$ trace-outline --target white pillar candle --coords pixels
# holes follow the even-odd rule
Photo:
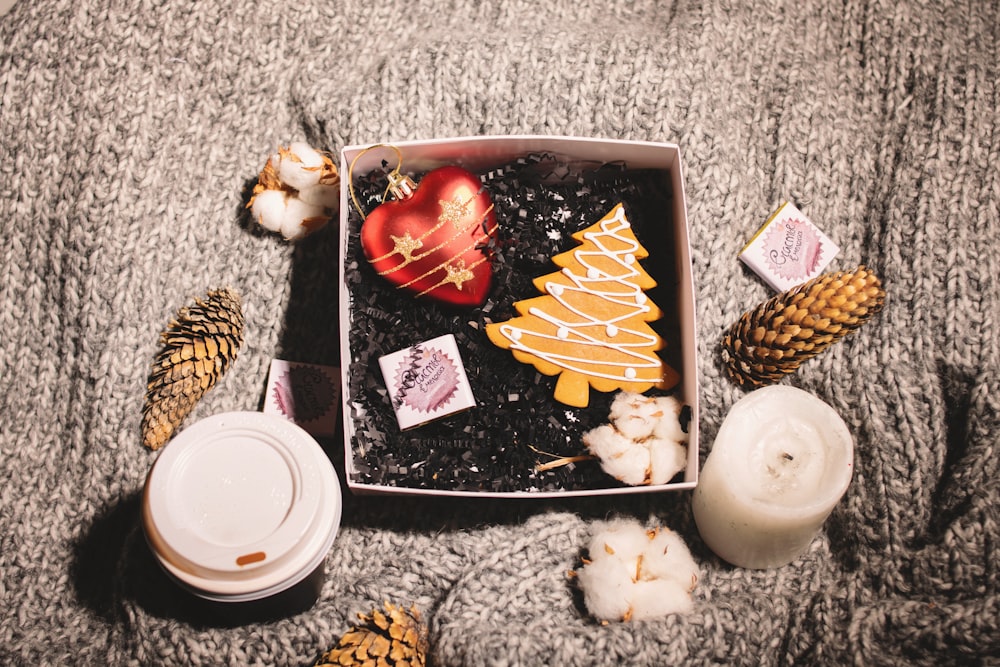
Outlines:
[[[793,387],[776,385],[752,391],[735,404],[724,420],[691,498],[694,517],[703,541],[720,557],[736,566],[751,568],[779,567],[791,562],[806,549],[850,484],[853,467],[853,440],[843,420],[830,406],[812,394]]]

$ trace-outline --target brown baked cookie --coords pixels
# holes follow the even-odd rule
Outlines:
[[[534,285],[544,295],[515,303],[519,317],[486,326],[491,341],[499,347],[510,350],[519,362],[532,364],[544,375],[560,375],[553,394],[557,401],[575,407],[586,407],[589,401],[589,387],[604,392],[623,390],[641,393],[655,387],[666,389],[676,384],[679,378],[677,372],[662,361],[655,352],[663,347],[663,339],[647,324],[662,317],[663,313],[644,293],[657,284],[638,262],[649,254],[635,236],[620,202],[597,223],[573,235],[580,245],[572,250],[553,256],[552,261],[561,270],[535,279]]]

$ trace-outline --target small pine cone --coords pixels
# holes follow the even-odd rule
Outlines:
[[[209,292],[205,300],[197,299],[194,306],[182,308],[161,335],[161,342],[164,346],[154,360],[148,382],[142,421],[142,435],[144,444],[155,451],[163,446],[205,393],[213,387],[236,357],[243,342],[244,317],[239,295],[229,287]]]
[[[376,609],[369,615],[359,614],[361,625],[353,627],[343,635],[336,646],[328,651],[315,663],[315,667],[352,666],[391,667],[424,667],[428,648],[427,629],[420,621],[418,611],[412,606],[409,610],[384,602],[385,613]]]
[[[852,272],[827,273],[773,297],[742,316],[725,334],[722,341],[722,353],[728,374],[738,385],[756,388],[778,382],[784,375],[794,372],[802,362],[817,355],[833,343],[859,327],[881,310],[885,297],[879,278],[863,265]]]

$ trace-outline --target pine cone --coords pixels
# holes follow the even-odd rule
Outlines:
[[[182,308],[161,335],[162,349],[154,360],[148,382],[142,422],[142,435],[144,444],[155,451],[163,446],[201,398],[218,380],[236,357],[243,341],[244,318],[239,294],[230,288],[209,291],[206,300],[196,299],[195,306]]]
[[[428,648],[427,629],[419,620],[419,613],[413,606],[409,610],[384,602],[385,613],[376,609],[370,615],[358,614],[362,624],[351,628],[340,640],[336,646],[328,651],[315,663],[315,667],[351,666],[380,667],[423,667],[426,663],[426,653]]]
[[[745,314],[725,334],[722,341],[723,357],[728,374],[738,384],[754,388],[778,382],[784,375],[794,372],[802,362],[817,355],[833,343],[855,330],[880,311],[884,303],[885,293],[877,276],[863,265],[852,272],[837,272],[824,274],[774,297]]]

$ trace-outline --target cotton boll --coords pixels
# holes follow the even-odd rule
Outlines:
[[[593,534],[589,547],[592,560],[597,560],[609,556],[616,560],[630,562],[634,562],[646,550],[649,539],[647,532],[636,521],[621,519],[595,523]],[[635,572],[635,565],[630,565],[631,573]]]
[[[285,185],[299,191],[319,184],[323,166],[323,158],[321,154],[306,143],[300,142],[294,142],[286,149],[279,149],[278,153],[271,157],[272,164],[276,164],[276,170],[279,180]]]
[[[674,397],[648,397],[638,393],[622,391],[613,399],[609,412],[611,424],[601,426],[584,434],[583,442],[591,453],[600,459],[602,468],[606,473],[627,484],[666,484],[681,470],[686,467],[686,435],[681,428],[678,417],[682,406]]]
[[[280,232],[285,219],[287,208],[287,193],[277,190],[266,190],[255,195],[251,209],[252,216],[266,229],[273,232]]]
[[[611,404],[608,417],[610,422],[613,423],[626,416],[634,414],[636,411],[640,400],[644,398],[641,394],[637,394],[632,392],[620,391],[615,397]]]
[[[592,454],[602,459],[618,457],[634,446],[633,441],[623,435],[610,425],[602,425],[585,433],[582,437],[582,441]]]
[[[584,434],[581,438],[589,451],[600,459],[602,469],[608,474],[622,482],[631,485],[645,484],[650,462],[648,449],[632,440],[610,425],[602,425]]]
[[[626,451],[615,457],[601,459],[601,467],[608,474],[626,484],[633,485],[647,484],[650,464],[649,450],[645,446],[632,444]]]
[[[687,451],[686,447],[675,441],[669,439],[651,438],[644,443],[649,452],[650,468],[650,484],[666,484],[680,471],[686,467]]]
[[[286,211],[281,228],[281,234],[288,240],[292,241],[300,239],[326,224],[330,218],[322,207],[306,203],[295,197],[288,197]]]
[[[614,420],[614,426],[625,436],[634,441],[640,441],[652,435],[656,422],[657,421],[642,414],[625,414]]]
[[[340,194],[339,185],[334,186],[323,184],[318,184],[313,186],[307,187],[299,191],[298,196],[302,201],[312,205],[334,210],[339,209],[339,200]]]
[[[595,523],[588,548],[589,559],[576,574],[588,611],[599,620],[641,620],[690,611],[693,605],[690,594],[697,580],[698,570],[686,546],[677,534],[666,528],[647,530],[635,520],[620,519]]]
[[[655,425],[654,432],[655,437],[664,439],[668,439],[682,443],[687,441],[688,437],[681,427],[679,417],[682,407],[679,401],[675,398],[671,396],[664,396],[655,399],[657,405],[662,414],[662,416]]]
[[[651,578],[672,580],[686,591],[693,589],[700,575],[699,569],[683,539],[675,532],[665,528],[660,528],[649,542],[643,556],[643,568],[646,575]]]
[[[298,240],[328,223],[332,212],[339,208],[339,177],[336,167],[330,158],[302,142],[296,142],[287,147],[279,147],[276,153],[270,156],[259,176],[249,206],[255,219],[268,230],[281,233],[287,240]]]
[[[685,613],[691,610],[693,605],[689,592],[673,581],[659,579],[648,581],[638,581],[630,590],[631,615],[630,620],[643,620],[659,618],[676,613]]]
[[[620,391],[613,400],[609,410],[609,420],[614,421],[623,415],[634,413],[640,402],[646,400],[646,397],[638,393],[627,391]]]
[[[631,392],[620,392],[612,404],[609,414],[609,418],[614,424],[616,428],[626,436],[634,440],[641,440],[651,435],[658,419],[655,403],[645,396]]]
[[[577,572],[577,582],[584,594],[584,602],[589,612],[599,620],[620,620],[626,617],[630,611],[629,589],[632,584],[630,576],[622,562],[615,559],[604,559],[590,562]]]

